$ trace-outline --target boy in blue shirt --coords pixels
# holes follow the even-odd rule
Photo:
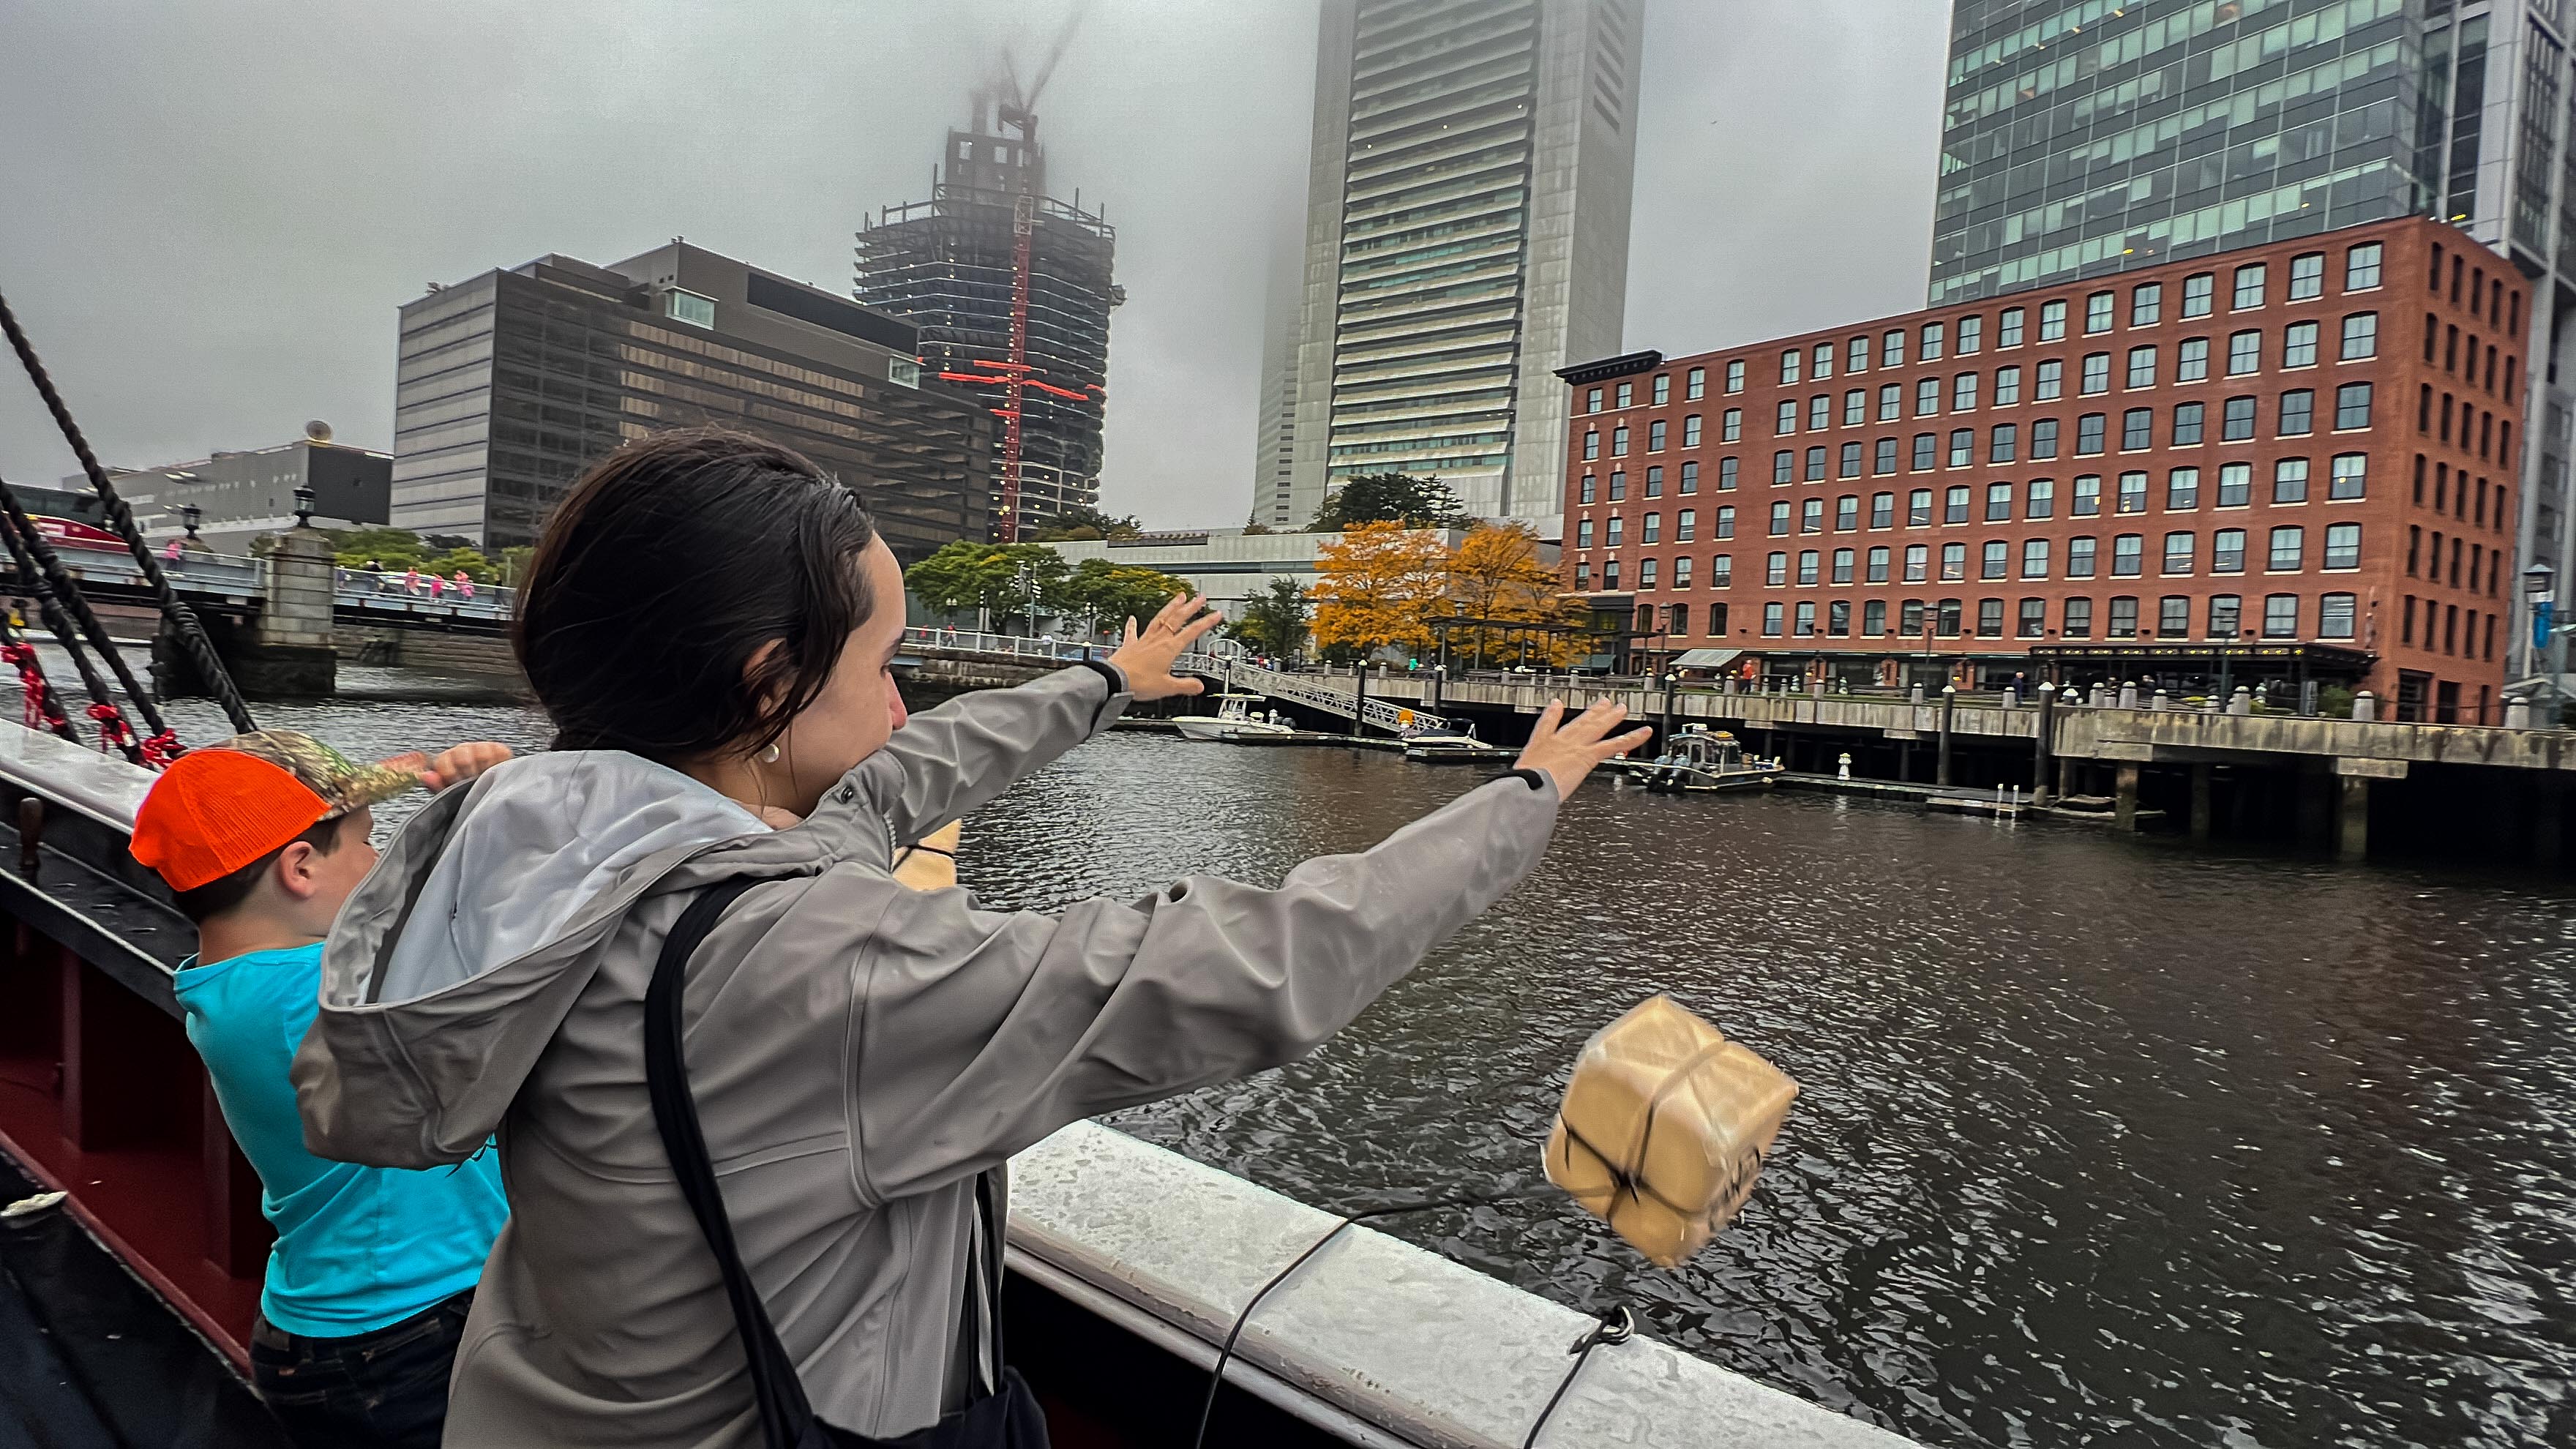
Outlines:
[[[446,788],[511,757],[507,747],[482,742],[362,767],[301,733],[260,730],[181,757],[158,778],[136,815],[132,852],[171,886],[177,905],[199,928],[199,953],[174,979],[190,1040],[205,1060],[224,1119],[263,1183],[262,1211],[276,1229],[251,1347],[254,1385],[299,1445],[436,1447],[443,1427],[449,1374],[475,1284],[507,1209],[492,1153],[451,1168],[416,1172],[325,1161],[306,1152],[288,1065],[317,1011],[323,942],[336,912],[374,863],[370,806],[416,787]]]

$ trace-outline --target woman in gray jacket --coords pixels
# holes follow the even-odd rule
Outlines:
[[[484,1271],[452,1382],[449,1441],[464,1445],[743,1446],[759,1442],[743,1354],[708,1246],[679,1194],[644,1088],[643,1003],[662,939],[702,888],[755,878],[689,961],[681,1017],[689,1083],[743,1261],[822,1419],[863,1435],[901,1435],[963,1404],[990,1373],[960,1332],[980,1177],[1069,1121],[1243,1076],[1307,1053],[1537,863],[1565,793],[1645,732],[1611,738],[1617,711],[1542,715],[1517,773],[1483,785],[1363,853],[1305,862],[1275,890],[1193,875],[1138,901],[1085,900],[1053,913],[982,911],[962,889],[914,893],[889,878],[897,848],[981,806],[1111,722],[1128,701],[1197,692],[1169,667],[1215,620],[1178,599],[1107,660],[907,716],[889,672],[904,626],[902,573],[855,498],[799,455],[744,435],[691,431],[632,443],[594,468],[560,505],[533,560],[515,636],[521,664],[559,732],[556,746],[440,796],[404,827],[338,919],[326,950],[322,1009],[294,1064],[309,1145],[331,1157],[405,1168],[458,1162],[497,1138],[513,1215]]]

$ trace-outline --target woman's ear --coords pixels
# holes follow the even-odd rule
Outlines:
[[[774,703],[779,690],[776,684],[764,686],[763,681],[777,665],[784,648],[784,641],[773,639],[761,644],[746,661],[743,667],[743,687],[754,696],[755,714],[764,714]]]

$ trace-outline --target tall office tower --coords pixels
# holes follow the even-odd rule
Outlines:
[[[1618,350],[1624,306],[1642,23],[1641,0],[1328,0],[1323,4],[1309,190],[1289,515],[1302,524],[1346,477],[1391,470],[1441,478],[1473,516],[1531,518],[1551,530],[1561,513],[1564,432],[1555,369]]]
[[[2529,432],[2521,465],[2520,554],[2571,575],[2567,488],[2576,397],[2559,382],[2576,341],[2576,157],[2568,145],[2576,91],[2567,0],[1956,0],[1928,301],[1937,306],[2405,215],[2446,219],[2507,259],[2531,282]]]
[[[1280,530],[1300,528],[1310,518],[1294,514],[1294,447],[1300,335],[1297,323],[1302,301],[1302,269],[1295,254],[1285,252],[1273,258],[1270,292],[1265,317],[1249,523]]]
[[[1035,113],[1011,96],[984,91],[974,96],[971,129],[948,132],[943,175],[935,169],[932,199],[884,209],[857,236],[854,296],[867,306],[905,319],[920,329],[923,363],[941,379],[987,400],[1007,433],[1015,372],[1021,423],[1018,520],[1022,530],[1097,501],[1111,310],[1125,299],[1112,277],[1115,233],[1099,213],[1050,196]],[[997,454],[996,535],[1008,482],[1007,458]]]

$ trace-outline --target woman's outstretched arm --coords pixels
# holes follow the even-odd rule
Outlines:
[[[900,769],[900,780],[880,787],[878,794],[899,835],[909,842],[926,829],[970,813],[1113,722],[1131,699],[1151,700],[1200,692],[1198,680],[1172,676],[1171,669],[1181,652],[1221,621],[1221,615],[1204,613],[1205,597],[1174,598],[1142,629],[1130,618],[1125,643],[1100,666],[1075,666],[1015,688],[974,691],[911,718],[864,769]]]
[[[1642,731],[1607,739],[1621,712],[1605,706],[1558,731],[1552,706],[1518,772],[1472,791],[1363,852],[1305,861],[1274,890],[1211,877],[1187,877],[1140,901],[1085,900],[1057,914],[979,912],[964,892],[890,892],[853,882],[845,902],[866,917],[847,1072],[860,1191],[875,1201],[907,1195],[982,1169],[1077,1119],[1246,1075],[1302,1056],[1332,1035],[1468,920],[1485,910],[1536,867],[1552,831],[1560,799],[1596,763],[1639,743]],[[833,929],[833,923],[792,913],[773,930]]]

